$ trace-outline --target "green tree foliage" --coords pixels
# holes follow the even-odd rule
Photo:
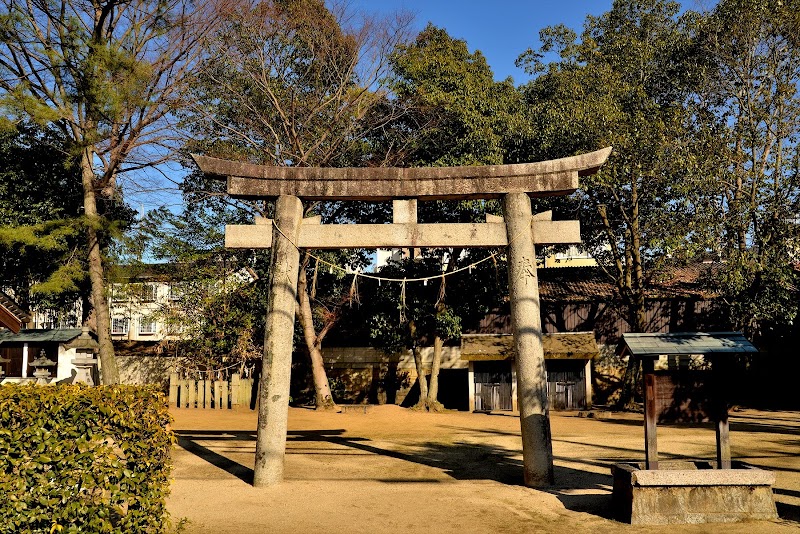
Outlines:
[[[596,175],[582,179],[580,192],[572,199],[574,215],[581,218],[584,241],[615,284],[615,292],[633,331],[645,331],[644,296],[650,269],[661,259],[691,256],[697,249],[692,242],[694,194],[697,184],[689,113],[684,105],[690,87],[683,72],[688,69],[684,51],[690,44],[691,13],[678,17],[679,4],[660,0],[636,1],[617,0],[610,11],[598,17],[588,17],[582,37],[563,26],[548,27],[539,34],[543,44],[540,52],[529,51],[519,59],[536,78],[524,88],[531,126],[516,158],[534,161],[566,156],[613,145],[613,156]],[[542,56],[557,51],[561,60],[544,65]]]
[[[614,284],[615,300],[633,332],[646,332],[645,297],[649,279],[659,263],[684,259],[700,253],[704,244],[695,235],[699,222],[693,217],[707,178],[693,133],[693,110],[687,106],[698,67],[696,56],[689,53],[697,17],[691,11],[680,15],[678,3],[664,0],[615,0],[611,10],[598,17],[587,17],[581,37],[562,25],[540,31],[541,50],[525,52],[517,62],[537,77],[523,89],[527,103],[530,129],[523,133],[515,158],[531,161],[551,159],[611,146],[615,149],[608,162],[595,175],[581,179],[581,188],[568,205],[556,205],[556,211],[565,211],[581,220],[584,242]],[[629,402],[637,370],[629,366],[622,402]],[[549,53],[557,53],[560,59],[546,65],[542,60]]]
[[[395,78],[392,88],[397,104],[406,112],[399,115],[389,140],[395,149],[382,151],[391,155],[398,164],[406,166],[441,166],[503,164],[505,137],[515,119],[515,105],[520,101],[511,79],[497,83],[481,51],[470,52],[465,41],[451,37],[445,30],[429,24],[410,44],[401,46],[392,54],[392,67]]]
[[[697,53],[706,57],[710,65],[695,98],[705,106],[707,127],[717,133],[718,145],[709,159],[716,179],[711,182],[706,206],[711,249],[727,260],[719,285],[728,303],[732,322],[757,337],[771,336],[792,323],[798,312],[800,275],[791,260],[797,261],[800,232],[798,217],[800,210],[800,144],[800,94],[797,89],[800,78],[800,3],[792,1],[723,0],[715,7],[697,33]]]
[[[85,255],[81,253],[85,221],[82,216],[82,194],[80,186],[80,170],[70,150],[70,144],[60,131],[52,126],[43,128],[31,123],[19,123],[0,130],[0,243],[0,279],[4,288],[10,290],[24,308],[35,308],[66,324],[78,325],[83,318],[77,314],[76,302],[88,296]],[[131,212],[120,203],[109,203],[102,208],[116,222],[113,230],[120,230],[130,220]]]
[[[181,358],[181,366],[189,372],[215,372],[220,376],[254,367],[263,337],[263,319],[266,307],[266,273],[257,273],[250,265],[256,265],[257,253],[225,250],[222,229],[226,223],[237,222],[242,215],[238,210],[210,210],[199,204],[189,204],[177,215],[164,208],[149,213],[129,239],[124,272],[114,272],[115,278],[130,280],[127,290],[135,292],[137,273],[155,270],[171,285],[170,298],[159,305],[152,318],[161,324],[167,337],[162,342],[165,352]],[[145,265],[139,259],[141,253],[164,264]],[[142,242],[147,244],[146,250],[136,249]]]
[[[79,246],[81,196],[79,175],[58,132],[51,130],[42,130],[33,125],[22,124],[0,131],[0,235],[1,252],[0,257],[0,277],[5,288],[10,289],[19,303],[26,309],[39,302],[39,295],[50,294],[74,301],[84,277],[81,255],[75,253]]]
[[[67,139],[80,171],[86,235],[86,253],[104,383],[118,383],[119,377],[110,336],[110,321],[106,298],[103,253],[109,222],[98,204],[105,200],[121,199],[118,184],[120,175],[162,161],[173,137],[169,116],[182,104],[176,87],[193,64],[200,35],[213,30],[215,19],[204,17],[202,6],[182,0],[101,0],[90,2],[75,0],[46,0],[35,2],[4,0],[0,4],[0,105],[8,116],[41,124],[54,124]]]

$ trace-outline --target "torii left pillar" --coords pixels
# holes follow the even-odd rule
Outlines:
[[[259,410],[253,485],[257,487],[273,485],[281,482],[283,478],[285,447],[287,428],[290,387],[292,348],[294,330],[297,283],[299,267],[299,250],[297,246],[303,211],[299,197],[283,195],[277,198],[275,209],[275,223],[272,229],[272,254],[270,266],[269,300],[266,319],[264,350],[262,365],[264,375],[259,390]]]
[[[508,236],[508,273],[510,306],[517,371],[517,403],[520,412],[524,478],[525,486],[540,487],[552,485],[554,481],[551,433],[547,402],[547,381],[542,340],[541,315],[532,224],[531,198],[525,193],[509,193],[504,196],[503,207]]]

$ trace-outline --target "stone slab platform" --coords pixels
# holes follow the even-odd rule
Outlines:
[[[614,479],[612,506],[615,519],[632,524],[653,524],[720,523],[753,520],[773,520],[778,518],[772,490],[775,478],[773,473],[738,463],[728,470],[717,470],[713,462],[660,462],[658,470],[645,470],[643,464],[616,464],[611,468]]]

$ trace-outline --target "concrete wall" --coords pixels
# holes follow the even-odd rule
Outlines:
[[[174,371],[177,360],[175,357],[152,355],[133,355],[129,356],[117,356],[117,362],[119,369],[122,384],[155,384],[166,388],[169,380],[169,374]]]
[[[408,370],[415,370],[414,358],[410,350],[390,356],[377,349],[370,347],[334,347],[322,349],[326,365],[332,368],[346,368],[355,369],[360,367],[365,368],[377,363],[386,364],[391,362],[396,363],[399,369]],[[460,359],[460,347],[443,347],[441,369],[467,369],[467,362]],[[432,363],[433,355],[433,347],[424,347],[420,349],[424,366],[429,370]]]
[[[394,355],[387,355],[377,349],[369,347],[335,347],[323,349],[326,368],[335,398],[354,403],[404,404],[410,394],[414,395],[417,374],[412,353],[408,351]],[[460,360],[460,347],[443,347],[440,378],[449,371],[458,370],[466,371],[469,362]],[[429,371],[432,363],[433,347],[424,347],[420,349],[425,369]]]

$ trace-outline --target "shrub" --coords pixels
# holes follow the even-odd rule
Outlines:
[[[164,532],[167,514],[165,500],[169,490],[170,449],[174,440],[169,426],[170,418],[164,396],[154,388],[134,386],[112,386],[90,387],[78,385],[34,386],[0,385],[0,528],[0,532]]]

